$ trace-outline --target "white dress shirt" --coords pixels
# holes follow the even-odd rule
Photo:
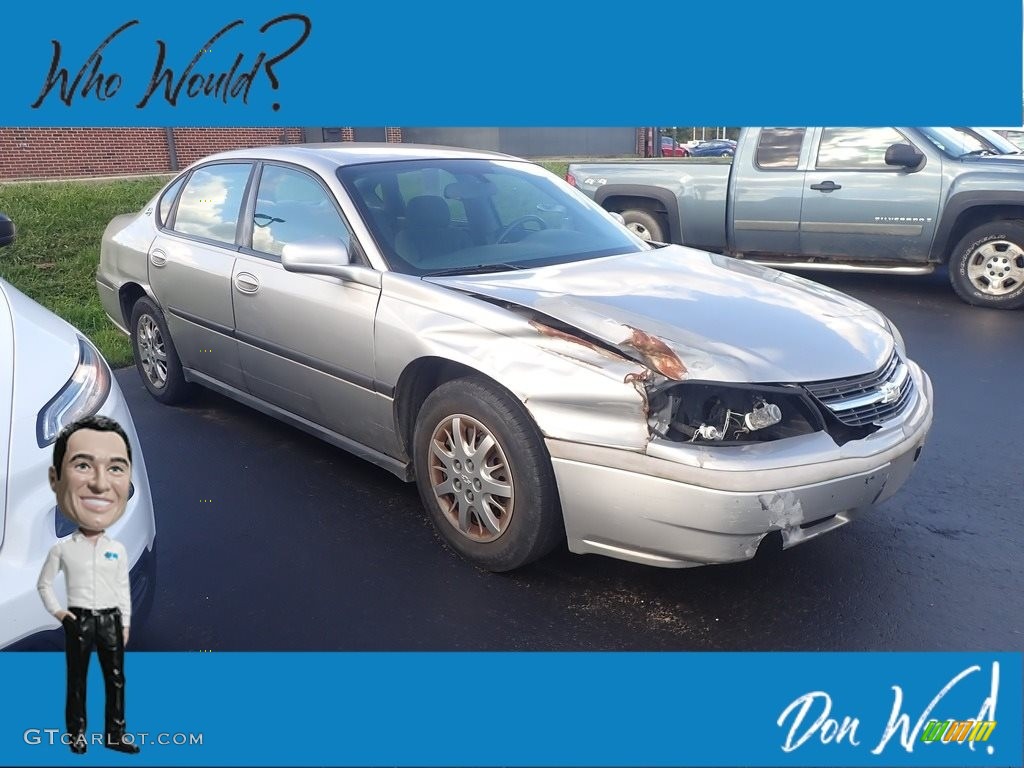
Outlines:
[[[37,588],[47,610],[54,615],[63,609],[53,589],[53,582],[59,570],[64,570],[67,584],[68,605],[96,610],[119,607],[124,628],[130,626],[131,603],[128,555],[123,545],[103,534],[93,539],[87,538],[80,530],[68,537],[61,539],[51,548],[38,579]]]

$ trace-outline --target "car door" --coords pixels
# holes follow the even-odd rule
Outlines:
[[[800,241],[799,227],[805,172],[802,160],[808,128],[760,128],[755,146],[749,137],[734,163],[730,188],[733,232],[732,251],[747,254],[799,254]]]
[[[347,245],[354,264],[360,264],[361,253],[330,190],[317,175],[295,166],[265,163],[259,172],[247,246],[239,252],[232,278],[236,328],[242,364],[250,392],[260,399],[371,448],[390,445],[382,425],[394,424],[390,400],[374,392],[373,323],[380,294],[379,281],[375,287],[336,277],[287,272],[280,261],[284,246],[292,243],[340,240]]]
[[[231,161],[202,166],[192,172],[149,250],[149,278],[151,287],[164,312],[172,339],[183,366],[235,388],[245,391],[246,386],[240,363],[239,350],[234,334],[231,281],[237,249],[236,241],[242,205],[253,166],[251,162]]]
[[[824,256],[860,262],[926,262],[934,235],[942,180],[942,160],[928,147],[918,146],[896,128],[819,128],[804,186],[800,239],[802,253],[806,256]],[[922,165],[914,169],[885,165],[886,149],[897,143],[910,144],[927,155]]]

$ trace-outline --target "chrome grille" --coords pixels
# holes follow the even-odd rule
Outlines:
[[[880,423],[896,417],[905,410],[914,398],[914,384],[908,368],[895,351],[887,363],[876,372],[862,376],[830,380],[803,385],[808,392],[821,404],[827,408],[844,424],[851,426],[863,426]]]

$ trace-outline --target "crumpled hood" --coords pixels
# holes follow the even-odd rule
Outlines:
[[[635,360],[652,360],[640,346],[664,343],[658,358],[674,353],[682,367],[657,368],[671,378],[770,383],[817,381],[869,373],[883,366],[895,344],[882,315],[867,305],[841,293],[799,277],[724,256],[678,246],[669,246],[650,251],[513,272],[423,278],[436,284],[532,309],[617,347]]]

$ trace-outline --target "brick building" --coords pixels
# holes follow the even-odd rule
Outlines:
[[[207,155],[224,150],[267,145],[330,141],[372,141],[429,143],[493,150],[529,157],[565,155],[611,156],[636,154],[641,131],[633,128],[349,128],[254,127],[250,128],[34,128],[0,127],[0,180],[43,179],[170,173],[185,167]]]

